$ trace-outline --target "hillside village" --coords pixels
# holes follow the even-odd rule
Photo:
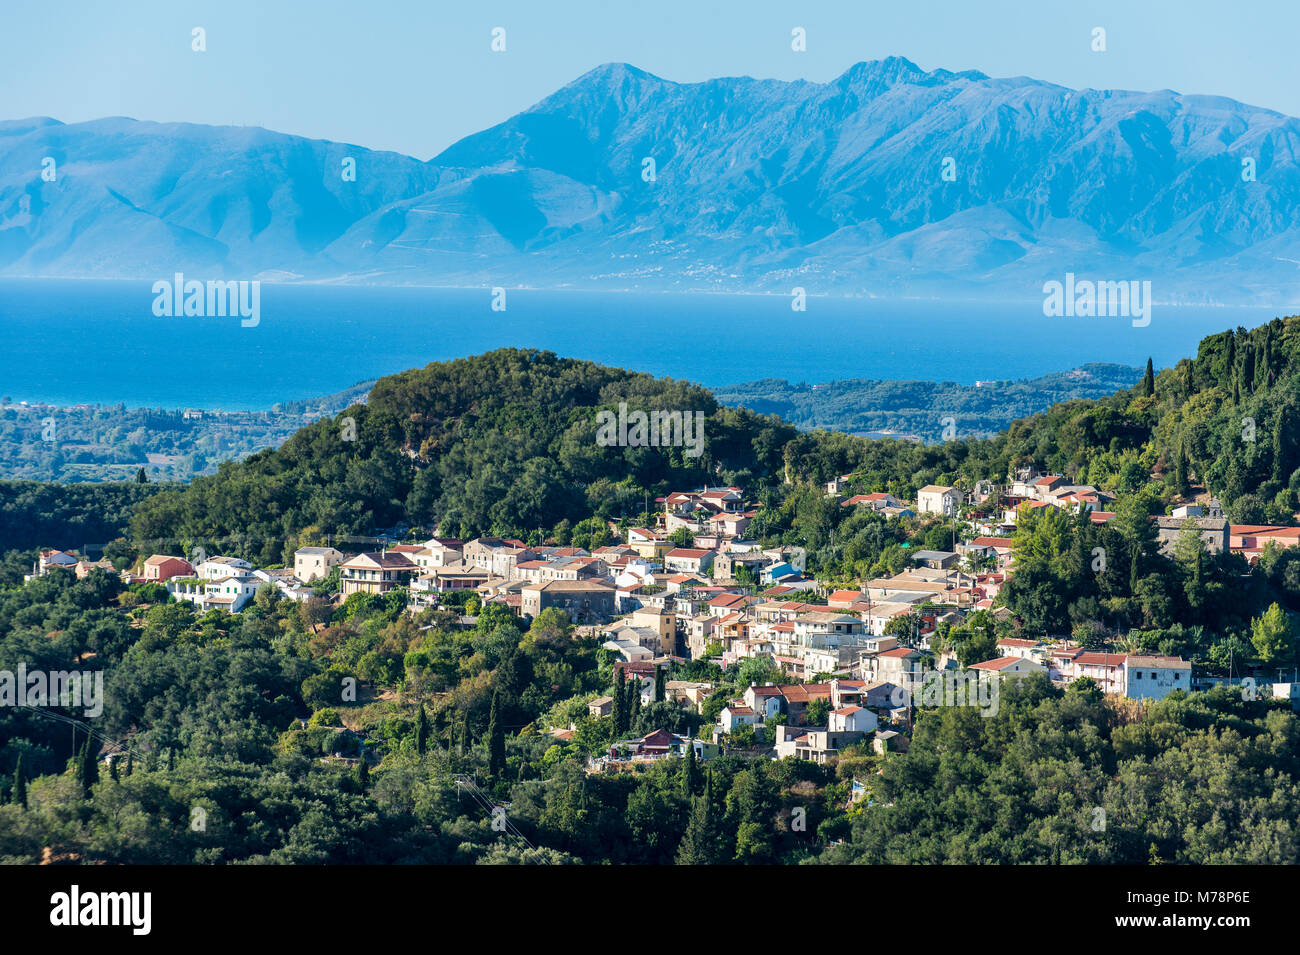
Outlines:
[[[962,661],[936,637],[980,612],[997,621],[1011,616],[996,598],[1016,569],[1013,535],[1022,514],[1051,507],[1103,524],[1114,517],[1114,496],[1092,486],[1071,484],[1060,475],[1023,472],[1005,486],[923,486],[910,501],[884,492],[852,493],[853,475],[843,475],[824,487],[840,508],[867,508],[886,518],[951,526],[951,550],[914,549],[903,572],[858,581],[856,587],[834,586],[808,574],[801,547],[767,547],[747,535],[757,511],[739,486],[673,492],[658,500],[653,526],[627,526],[619,542],[593,548],[529,545],[520,539],[435,537],[352,554],[331,546],[300,547],[291,566],[258,568],[241,558],[204,555],[197,561],[156,553],[122,576],[126,583],[154,583],[201,612],[241,613],[261,590],[294,602],[323,597],[338,606],[355,595],[404,600],[410,614],[440,607],[502,605],[523,619],[558,609],[583,633],[598,635],[614,662],[616,689],[588,704],[591,717],[613,717],[617,708],[668,699],[709,717],[695,740],[659,730],[645,737],[616,741],[591,767],[603,769],[687,752],[706,759],[721,746],[753,747],[823,763],[849,745],[868,745],[879,753],[906,747],[914,708],[943,678],[970,681],[995,691],[1000,681],[1039,673],[1061,686],[1087,677],[1105,694],[1137,701],[1161,700],[1171,692],[1255,678],[1199,675],[1182,657],[1129,654],[1086,648],[1065,633],[999,638],[984,659]],[[1206,498],[1152,518],[1162,552],[1172,550],[1181,534],[1198,533],[1208,554],[1237,553],[1253,563],[1268,546],[1291,547],[1300,539],[1300,527],[1228,524],[1217,501]],[[783,679],[751,684],[733,695],[709,682],[673,678],[674,671],[693,661],[710,661],[724,668],[764,659]],[[60,566],[82,578],[96,568],[113,571],[111,562],[82,560],[74,551],[42,551],[33,577]],[[1290,697],[1292,684],[1276,683],[1273,693]],[[562,742],[572,735],[573,726],[552,730]]]

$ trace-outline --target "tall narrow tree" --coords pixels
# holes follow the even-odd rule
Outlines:
[[[491,704],[488,729],[489,773],[494,778],[499,778],[506,768],[505,736],[500,704],[500,690],[494,692]]]
[[[97,755],[92,739],[88,737],[80,754],[79,767],[79,775],[83,796],[89,796],[93,787],[98,781],[98,766]]]
[[[679,845],[676,861],[681,865],[711,865],[720,861],[720,836],[714,810],[712,783],[712,771],[706,774],[705,792],[692,800],[691,811],[686,830]]]
[[[694,797],[699,791],[701,779],[700,769],[695,753],[694,740],[688,740],[687,753],[683,777],[683,790],[687,799]]]
[[[16,763],[13,784],[11,792],[11,802],[25,808],[27,800],[27,784],[23,764],[23,754],[19,753]]]
[[[625,683],[625,672],[621,668],[618,673],[618,677],[615,684],[613,698],[613,713],[612,711],[614,735],[619,738],[627,732],[628,723],[627,697]]]
[[[429,725],[424,705],[419,703],[416,725],[415,740],[417,753],[422,756],[426,754],[429,732]]]
[[[1154,375],[1152,359],[1148,356],[1145,372],[1142,383],[1142,394],[1145,398],[1154,395]]]

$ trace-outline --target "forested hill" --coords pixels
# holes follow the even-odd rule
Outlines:
[[[216,542],[236,537],[253,539],[247,550],[270,560],[297,541],[325,533],[363,533],[405,522],[470,537],[488,533],[532,536],[597,515],[604,517],[642,511],[647,494],[666,487],[719,481],[770,482],[783,470],[783,450],[796,433],[794,427],[744,411],[723,408],[705,388],[530,350],[504,349],[472,358],[434,364],[377,381],[366,403],[302,429],[278,449],[256,454],[182,490],[160,494],[138,513],[131,529],[137,538]],[[596,444],[596,410],[617,407],[621,401],[635,408],[703,412],[706,440],[702,455],[689,457],[685,448],[603,447]]]
[[[569,532],[586,518],[639,518],[648,501],[675,487],[724,483],[741,485],[753,499],[780,506],[782,485],[814,484],[851,472],[854,489],[910,494],[923,484],[1004,478],[1014,466],[1030,465],[1127,494],[1154,482],[1166,498],[1199,482],[1219,496],[1237,522],[1291,522],[1300,482],[1295,416],[1300,394],[1299,317],[1205,338],[1195,357],[1157,374],[1152,395],[1142,383],[1099,400],[1072,400],[1016,422],[996,437],[923,445],[818,431],[803,433],[776,417],[725,407],[705,388],[534,351],[505,349],[390,376],[375,384],[368,402],[303,428],[278,449],[263,451],[182,488],[165,489],[139,504],[129,531],[138,543],[215,545],[273,562],[302,541],[325,534],[366,534],[404,522],[464,537],[492,533],[534,538]],[[634,408],[703,412],[704,453],[690,458],[685,448],[603,447],[596,443],[596,413],[622,401]],[[833,528],[822,523],[797,533],[813,546]],[[20,514],[11,521],[17,547],[21,521]]]

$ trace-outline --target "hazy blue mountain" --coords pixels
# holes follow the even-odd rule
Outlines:
[[[461,140],[429,162],[250,129],[147,124],[118,119],[66,126],[42,119],[0,124],[0,270],[7,274],[155,276],[183,267],[242,274],[277,269],[307,278],[392,283],[752,290],[907,295],[1041,297],[1042,283],[1068,272],[1103,280],[1151,280],[1157,301],[1300,302],[1300,120],[1226,99],[1159,92],[1077,91],[1026,78],[993,79],[976,72],[925,71],[897,57],[858,65],[826,84],[731,78],[679,85],[622,63],[601,66],[500,125]],[[58,183],[39,182],[40,157],[63,156]],[[358,182],[344,183],[337,172],[343,155],[358,157]],[[1255,182],[1243,181],[1243,158],[1255,160]],[[941,178],[947,156],[955,162],[955,181]],[[655,181],[642,178],[647,156],[655,161]]]
[[[409,195],[422,193],[438,185],[440,169],[398,154],[285,135],[258,128],[148,123],[119,117],[67,125],[45,118],[0,124],[0,268],[9,275],[162,278],[177,270],[195,270],[195,277],[251,278],[253,273],[273,271],[320,276],[352,271],[350,266],[329,261],[323,250],[358,220]],[[343,157],[356,159],[356,182],[342,181]],[[54,158],[55,182],[42,181],[43,158]]]

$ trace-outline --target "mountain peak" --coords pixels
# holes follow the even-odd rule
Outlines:
[[[662,78],[625,62],[607,62],[591,69],[574,80],[569,86],[616,86],[627,82],[663,84],[669,82]]]
[[[882,90],[901,85],[921,85],[930,86],[943,84],[958,78],[977,80],[988,79],[987,75],[974,70],[957,73],[942,69],[927,72],[906,57],[892,55],[883,59],[857,62],[842,74],[835,83],[842,86],[864,87]]]

